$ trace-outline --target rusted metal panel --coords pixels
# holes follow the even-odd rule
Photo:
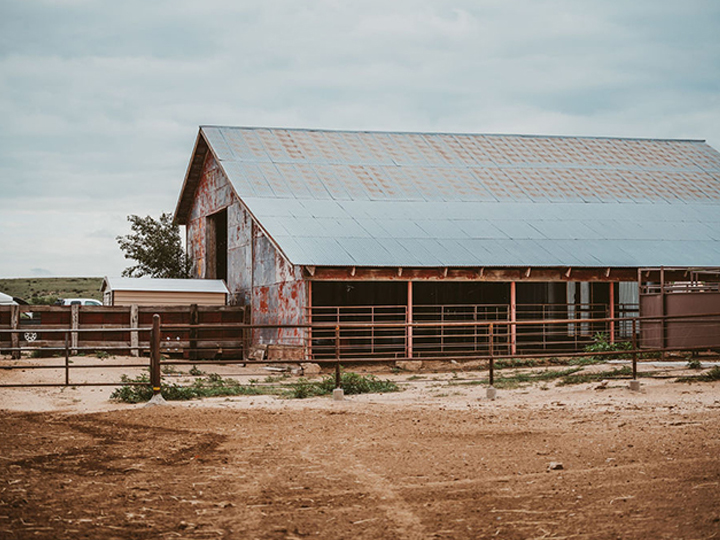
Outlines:
[[[706,292],[699,293],[687,292],[674,292],[670,294],[640,294],[640,317],[651,318],[640,323],[641,337],[640,343],[642,347],[654,349],[668,348],[699,347],[720,348],[720,317],[701,318],[683,318],[689,316],[720,313],[720,292]]]
[[[199,218],[191,221],[187,224],[187,245],[188,255],[192,262],[191,277],[198,278],[204,277],[206,256],[206,246],[205,241],[206,235],[204,218]]]

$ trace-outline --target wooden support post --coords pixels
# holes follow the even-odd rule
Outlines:
[[[413,282],[408,280],[407,289],[407,324],[408,322],[407,331],[407,357],[411,359],[413,356],[413,290]]]
[[[614,301],[615,293],[615,283],[610,281],[609,286],[609,318],[611,319],[609,325],[609,333],[610,343],[615,343],[615,299]]]
[[[21,358],[21,351],[19,350],[20,344],[20,334],[17,332],[11,332],[11,342],[12,352],[11,357],[16,360]],[[15,330],[19,330],[20,312],[20,306],[15,304],[11,306],[11,329]]]
[[[130,352],[131,356],[135,357],[139,357],[139,335],[137,330],[133,330],[130,334]],[[130,328],[138,328],[139,322],[138,306],[134,303],[130,308]]]
[[[665,349],[667,345],[666,340],[666,333],[667,329],[666,318],[667,314],[666,305],[665,271],[661,266],[660,273],[661,308],[661,359],[664,360],[666,356]]]
[[[79,328],[79,316],[80,304],[75,304],[71,306],[71,329],[76,330]],[[71,342],[72,354],[75,355],[79,352],[77,350],[79,341],[78,336],[78,331],[72,331],[71,334]]]
[[[192,325],[189,332],[189,343],[190,349],[188,358],[191,360],[198,360],[198,328]],[[195,325],[199,324],[199,319],[198,304],[191,304],[190,309],[190,324]]]
[[[150,371],[151,379],[151,385],[154,396],[161,393],[161,377],[160,354],[160,343],[161,339],[160,332],[160,315],[154,313],[153,318],[153,323],[151,333],[150,353],[151,367]]]
[[[65,366],[65,386],[69,385],[69,365],[70,367],[69,358],[69,337],[67,331],[65,334],[64,344]]]
[[[511,321],[510,330],[510,336],[511,354],[517,354],[517,344],[516,325],[514,324],[517,320],[516,287],[516,282],[512,281],[514,282],[510,282],[510,323]]]

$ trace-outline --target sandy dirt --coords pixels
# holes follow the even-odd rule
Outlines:
[[[219,398],[149,407],[108,402],[111,387],[0,389],[0,538],[230,538],[504,538],[692,539],[720,537],[720,383],[673,383],[682,367],[652,368],[659,376],[642,380],[642,392],[630,392],[627,381],[612,380],[601,390],[598,383],[559,387],[551,383],[499,391],[496,401],[486,399],[484,385],[457,384],[482,379],[486,373],[461,367],[453,372],[381,375],[401,381],[406,390],[394,394],[351,396],[338,403],[326,397],[295,401],[268,396]],[[1,383],[64,378],[62,371],[0,371]],[[114,369],[73,370],[73,381],[117,379]],[[235,373],[243,380],[268,376],[268,371],[224,367],[211,371]],[[100,361],[80,358],[73,365]],[[563,466],[549,471],[551,463]]]

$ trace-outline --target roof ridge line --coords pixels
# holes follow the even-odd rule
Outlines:
[[[707,139],[673,138],[633,137],[581,135],[524,134],[516,133],[490,133],[474,132],[418,131],[377,130],[322,128],[273,127],[269,126],[241,126],[202,124],[199,128],[254,130],[292,131],[318,132],[387,134],[410,135],[432,135],[506,137],[535,138],[570,139],[584,139],[617,140],[650,141],[706,143]]]

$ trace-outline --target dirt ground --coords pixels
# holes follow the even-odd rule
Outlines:
[[[682,369],[668,367],[658,377],[642,380],[642,392],[630,392],[627,381],[561,386],[544,384],[499,391],[497,400],[487,400],[484,385],[457,385],[486,375],[478,371],[415,375],[386,374],[404,384],[405,390],[395,394],[351,396],[339,403],[325,397],[294,401],[268,396],[219,398],[149,407],[108,402],[111,387],[0,389],[0,538],[104,538],[270,538],[496,538],[691,539],[720,537],[720,383],[677,384],[672,380]],[[27,381],[29,377],[57,378],[60,373],[0,370],[0,383]],[[114,375],[111,368],[72,377],[106,380]],[[242,373],[241,378],[266,376],[256,369]],[[551,463],[563,466],[549,471]]]

